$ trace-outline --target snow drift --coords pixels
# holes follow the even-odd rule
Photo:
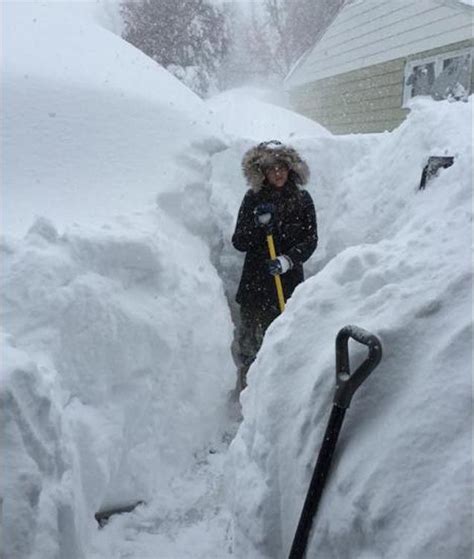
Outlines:
[[[1,318],[3,327],[0,395],[3,417],[1,495],[2,558],[18,559],[27,557],[69,559],[89,556],[97,528],[93,514],[103,507],[150,499],[155,491],[166,493],[169,481],[194,461],[193,454],[220,434],[227,394],[233,385],[233,366],[229,352],[232,327],[222,287],[205,244],[155,206],[156,193],[187,190],[208,180],[210,155],[225,147],[202,101],[150,59],[95,23],[91,3],[9,3],[3,5],[2,194],[2,285]]]
[[[470,126],[473,102],[453,104],[422,100],[414,104],[409,118],[393,133],[368,137],[324,138],[293,143],[308,159],[315,176],[330,176],[329,166],[336,162],[340,179],[318,187],[315,198],[321,225],[319,254],[310,266],[321,270],[297,289],[284,314],[269,328],[260,353],[249,373],[249,386],[242,396],[244,421],[230,449],[228,475],[234,520],[237,556],[283,558],[288,554],[330,410],[334,387],[334,339],[341,326],[354,323],[380,336],[385,351],[382,363],[356,395],[345,421],[332,473],[314,525],[307,556],[330,558],[407,557],[447,559],[454,557],[466,559],[472,556],[471,465],[471,336],[472,332],[471,201],[472,164]],[[426,191],[417,192],[422,168],[429,155],[455,155],[455,164],[430,183]],[[365,352],[352,346],[354,367]],[[360,157],[355,160],[349,153],[357,142]]]
[[[94,513],[103,507],[150,499],[154,491],[164,491],[170,479],[191,461],[193,452],[217,437],[224,417],[226,394],[233,387],[229,351],[231,328],[220,281],[209,261],[208,248],[161,215],[155,229],[137,231],[137,217],[133,225],[58,235],[51,223],[38,221],[21,244],[3,243],[2,323],[8,332],[1,395],[7,413],[3,443],[8,450],[2,477],[4,549],[5,557],[24,557],[34,548],[37,557],[81,557],[93,531]]]
[[[203,101],[148,57],[96,23],[92,2],[7,2],[2,5],[2,180],[3,189],[1,218],[3,231],[17,235],[25,234],[36,215],[48,217],[61,229],[72,224],[100,224],[118,215],[138,211],[153,203],[156,193],[182,187],[205,175],[210,153],[223,149],[225,145]]]
[[[213,97],[207,101],[207,105],[222,133],[228,136],[230,140],[239,142],[243,139],[250,140],[257,143],[271,139],[278,139],[284,142],[290,141],[294,138],[321,136],[332,136],[323,126],[303,116],[281,106],[283,99],[279,99],[276,93],[272,96],[268,91],[254,88],[242,87],[223,92]]]

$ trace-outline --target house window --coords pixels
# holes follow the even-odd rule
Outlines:
[[[408,92],[410,98],[420,95],[430,95],[431,90],[435,79],[435,62],[429,62],[413,66],[411,73],[405,82],[405,86],[410,86]]]
[[[469,48],[465,50],[442,54],[425,59],[409,61],[406,65],[405,74],[403,104],[404,108],[410,99],[419,95],[428,95],[437,100],[446,99],[458,100],[467,98],[471,91],[472,52]]]

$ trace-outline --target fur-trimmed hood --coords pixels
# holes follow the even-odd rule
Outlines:
[[[280,162],[285,163],[288,167],[295,183],[302,186],[306,185],[310,176],[310,171],[308,165],[299,155],[295,149],[290,146],[285,145],[277,141],[272,141],[268,142],[263,142],[247,151],[244,156],[242,162],[242,168],[244,175],[252,189],[256,192],[260,191],[264,184],[265,180],[264,169]]]

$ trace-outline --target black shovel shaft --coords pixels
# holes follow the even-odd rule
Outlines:
[[[348,325],[341,329],[336,338],[336,389],[333,406],[303,508],[290,552],[289,559],[303,559],[305,554],[314,516],[316,515],[330,468],[339,435],[347,409],[350,405],[353,395],[359,387],[380,362],[382,355],[382,349],[380,341],[377,337],[363,329],[352,325]],[[350,369],[348,343],[350,338],[366,346],[369,351],[367,358],[351,375]]]
[[[305,553],[309,536],[312,526],[313,519],[317,512],[336,446],[337,441],[344,419],[346,409],[334,405],[329,419],[324,438],[305,501],[289,556],[289,559],[302,559]]]

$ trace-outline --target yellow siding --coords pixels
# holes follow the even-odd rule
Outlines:
[[[290,92],[291,103],[296,111],[318,122],[335,134],[380,132],[396,128],[406,117],[408,110],[402,108],[404,79],[404,70],[407,60],[427,57],[464,48],[471,45],[473,41],[464,41],[459,43],[413,55],[407,58],[403,58],[366,68],[349,72],[293,88]]]

